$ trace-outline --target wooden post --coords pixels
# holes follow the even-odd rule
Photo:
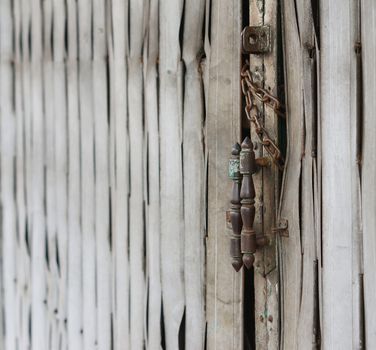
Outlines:
[[[259,170],[254,176],[256,195],[256,202],[255,229],[257,234],[265,233],[271,241],[269,245],[257,251],[255,255],[254,274],[255,302],[255,341],[257,349],[277,349],[279,340],[278,274],[276,250],[276,238],[272,233],[272,228],[276,226],[276,221],[279,193],[279,170],[271,160],[270,165]],[[271,33],[270,37],[271,43],[270,52],[258,55],[251,54],[249,58],[251,72],[255,82],[269,91],[274,96],[278,96],[277,71],[278,39],[277,16],[277,1],[262,1],[250,0],[250,26],[260,26],[265,25],[269,26]],[[278,115],[270,108],[256,100],[258,108],[264,115],[262,122],[271,138],[278,144]],[[254,125],[250,125],[252,141],[255,145],[255,152],[257,157],[269,156],[263,148],[254,129]]]

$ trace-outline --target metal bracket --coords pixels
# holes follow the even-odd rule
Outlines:
[[[278,226],[274,228],[272,228],[272,233],[280,235],[282,237],[289,237],[288,224],[288,220],[283,218],[281,218],[278,223]]]
[[[242,42],[242,50],[244,54],[263,54],[267,53],[271,51],[271,38],[270,40],[271,35],[270,26],[266,25],[262,26],[248,26],[244,28],[241,34]]]

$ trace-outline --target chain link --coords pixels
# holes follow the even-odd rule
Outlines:
[[[276,114],[285,118],[284,107],[277,98],[271,95],[268,91],[256,84],[253,80],[249,67],[248,61],[247,60],[241,71],[241,88],[246,102],[245,111],[247,117],[254,125],[256,134],[258,135],[260,142],[272,158],[274,162],[281,171],[284,167],[284,159],[280,150],[273,140],[269,136],[267,131],[260,122],[260,112],[254,101],[255,98],[269,107],[273,109]]]

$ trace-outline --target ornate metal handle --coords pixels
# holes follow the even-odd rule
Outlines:
[[[269,242],[267,238],[263,233],[256,237],[256,233],[253,227],[255,215],[255,189],[252,175],[257,172],[258,167],[253,149],[253,144],[249,137],[246,137],[240,147],[238,143],[233,146],[232,155],[229,164],[229,176],[233,181],[230,214],[232,229],[232,234],[230,240],[230,253],[232,260],[232,264],[235,270],[239,271],[243,264],[249,269],[252,267],[255,259],[254,255],[257,248],[263,246]]]
[[[243,261],[246,267],[250,269],[255,261],[254,254],[257,248],[256,241],[256,234],[253,228],[255,213],[255,190],[252,175],[256,172],[257,168],[255,160],[255,154],[253,150],[253,144],[249,137],[246,137],[241,145],[240,160],[240,172],[243,176],[240,195],[241,199],[241,215],[243,223],[243,228],[241,234],[241,251],[243,255]]]
[[[240,173],[239,168],[240,163],[239,156],[241,148],[238,142],[232,147],[232,155],[229,161],[229,177],[233,180],[232,193],[231,198],[230,217],[232,228],[232,234],[230,238],[230,255],[232,259],[232,265],[236,271],[240,270],[243,264],[241,250],[241,240],[242,220],[240,212],[240,191],[241,181],[242,177]]]

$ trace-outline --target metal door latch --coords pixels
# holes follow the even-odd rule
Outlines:
[[[249,269],[252,267],[255,260],[254,256],[256,249],[269,244],[269,239],[263,234],[256,235],[254,228],[255,210],[255,189],[252,175],[257,172],[258,168],[255,157],[252,141],[247,136],[240,147],[238,143],[233,146],[232,152],[232,156],[229,162],[229,176],[233,182],[231,201],[231,207],[229,213],[231,223],[232,231],[230,239],[230,253],[232,260],[232,264],[235,270],[239,271],[243,264]]]
[[[272,233],[280,235],[282,237],[289,237],[288,222],[288,220],[283,218],[281,218],[278,223],[278,226],[273,228],[272,229]]]
[[[242,44],[242,50],[244,54],[263,54],[267,53],[271,51],[271,33],[270,26],[266,25],[262,26],[248,26],[244,28],[241,34]]]

